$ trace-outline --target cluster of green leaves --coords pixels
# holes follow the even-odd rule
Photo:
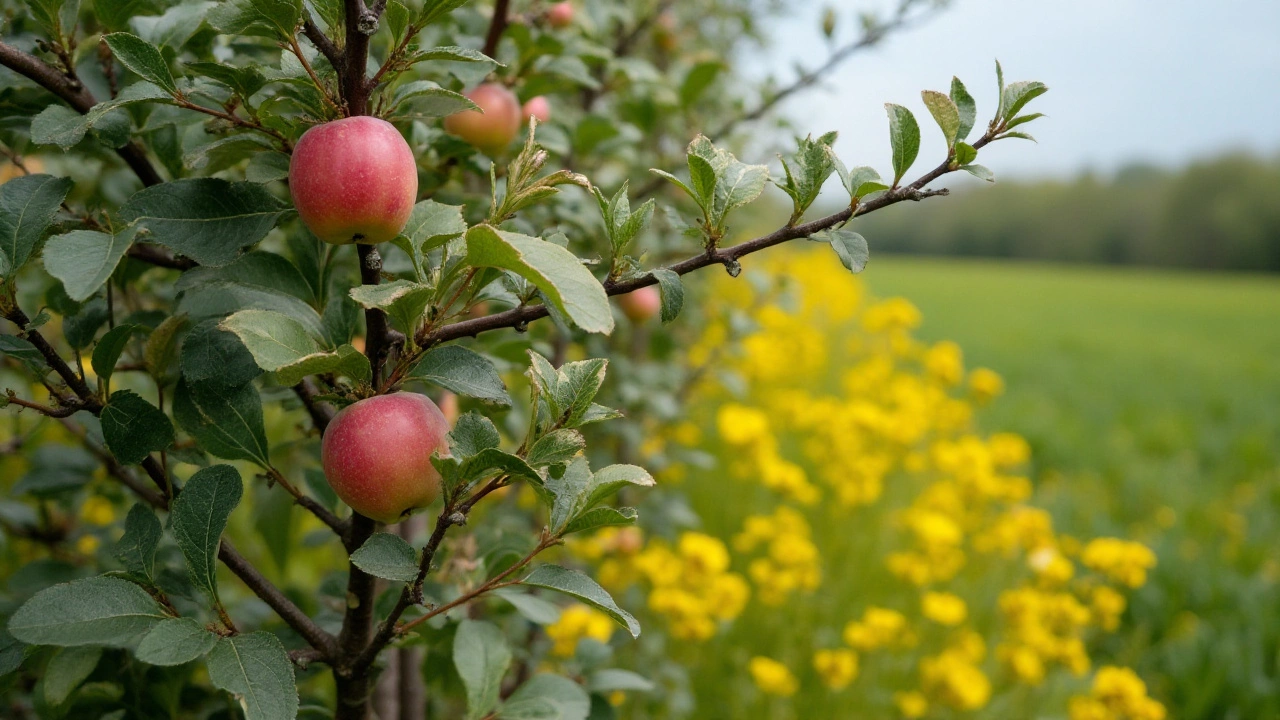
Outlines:
[[[264,631],[236,635],[219,600],[216,566],[221,536],[231,513],[239,503],[244,488],[239,474],[231,465],[215,465],[200,470],[189,479],[169,512],[168,533],[185,559],[190,583],[201,592],[223,623],[215,628],[196,617],[179,615],[169,599],[156,562],[157,550],[166,531],[152,509],[140,502],[129,511],[123,535],[113,552],[125,570],[51,586],[35,594],[11,616],[7,630],[18,642],[62,648],[53,657],[44,688],[44,701],[56,708],[95,670],[105,648],[129,648],[142,663],[163,667],[183,665],[203,658],[213,686],[237,696],[248,720],[264,720],[296,716],[299,701],[292,665],[278,636]]]

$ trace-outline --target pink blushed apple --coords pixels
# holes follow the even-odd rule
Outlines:
[[[651,318],[658,313],[661,307],[661,300],[659,290],[654,286],[645,286],[622,296],[618,298],[619,305],[626,316],[635,324],[640,324]]]
[[[555,3],[547,10],[546,17],[548,24],[554,28],[561,29],[569,26],[573,22],[574,14],[574,8],[571,2],[564,1]]]
[[[456,113],[445,118],[444,127],[446,131],[461,138],[490,156],[494,156],[505,150],[519,133],[522,122],[521,105],[516,95],[503,85],[496,83],[485,83],[467,93],[467,97],[479,107],[482,112],[471,110]]]
[[[432,453],[448,454],[447,434],[450,426],[442,411],[428,398],[417,393],[399,392],[358,401],[339,412],[329,424],[322,440],[322,463],[326,477],[336,494],[355,511],[378,521],[389,523],[397,522],[410,512],[430,505],[440,494],[441,476],[431,463]]]
[[[526,123],[530,117],[536,118],[539,123],[545,123],[549,121],[551,117],[551,108],[549,100],[544,96],[535,96],[524,103],[522,110],[522,115]]]
[[[289,184],[295,207],[306,226],[320,239],[331,244],[374,244],[394,239],[407,223],[416,200],[418,181],[416,162],[408,144],[392,124],[377,118],[359,115],[318,125],[305,132],[295,146],[290,165]]]

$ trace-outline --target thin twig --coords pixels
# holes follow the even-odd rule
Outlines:
[[[310,512],[341,537],[348,532],[348,522],[341,519],[315,500],[304,493],[297,487],[287,480],[281,472],[273,466],[267,469],[272,479],[294,498],[296,503]]]
[[[339,110],[338,104],[334,101],[325,85],[320,80],[310,63],[306,58],[299,44],[296,35],[289,38],[289,47],[297,58],[321,94],[323,99],[329,106],[335,110]]]
[[[78,112],[85,115],[98,101],[74,75],[65,74],[32,55],[0,41],[0,64],[32,80],[57,96]],[[133,170],[145,186],[161,184],[163,180],[148,158],[142,146],[133,140],[115,151]]]
[[[485,56],[495,57],[498,46],[509,22],[509,10],[510,0],[496,0],[493,15],[486,36],[482,51]]]
[[[947,189],[924,190],[924,186],[952,170],[949,159],[909,185],[889,190],[870,200],[844,209],[832,215],[803,224],[785,226],[769,234],[726,248],[714,248],[671,265],[667,269],[682,275],[713,265],[732,267],[743,257],[791,240],[806,238],[821,231],[844,224],[853,218],[905,201],[916,201],[947,194]],[[498,329],[521,326],[549,315],[548,307],[540,304],[519,307],[496,314],[445,325],[417,339],[417,346],[424,351],[438,344]],[[606,281],[603,286],[609,296],[626,294],[642,287],[657,284],[657,279],[651,273],[623,281]],[[994,137],[989,133],[972,144],[976,150],[984,146]]]

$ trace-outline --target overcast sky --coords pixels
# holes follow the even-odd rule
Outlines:
[[[1039,145],[1009,139],[990,148],[980,161],[1001,176],[1070,175],[1085,169],[1109,171],[1135,160],[1170,165],[1236,148],[1270,154],[1280,153],[1280,0],[953,0],[952,6],[927,24],[898,34],[879,47],[851,59],[831,76],[826,86],[789,102],[786,110],[803,132],[841,131],[838,153],[850,164],[871,164],[884,171],[890,164],[883,102],[906,104],[919,118],[924,139],[920,163],[941,155],[942,139],[919,98],[920,89],[948,90],[951,75],[958,75],[978,100],[980,127],[992,111],[995,94],[994,57],[1002,61],[1007,81],[1033,79],[1049,84],[1051,92],[1033,102],[1033,108],[1050,116],[1028,126]],[[824,46],[817,28],[822,0],[809,0],[779,26],[770,64],[782,74],[808,49]],[[830,0],[840,10],[845,38],[855,32],[854,12],[869,3],[852,0]],[[821,52],[807,63],[821,62]]]

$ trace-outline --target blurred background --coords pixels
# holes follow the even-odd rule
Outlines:
[[[1280,93],[1280,4],[1264,1],[1201,2],[956,0],[943,10],[843,64],[814,89],[783,104],[797,135],[839,129],[844,137],[835,148],[886,167],[890,150],[882,142],[854,148],[852,138],[877,137],[885,128],[882,100],[918,106],[909,88],[945,88],[954,70],[984,107],[993,101],[992,53],[1019,78],[1039,78],[1052,88],[1035,109],[1049,115],[1032,130],[1040,144],[985,150],[983,162],[997,171],[997,185],[949,175],[950,200],[893,208],[854,224],[871,245],[872,259],[861,280],[873,297],[904,296],[921,311],[920,340],[958,342],[967,365],[993,368],[1005,379],[1005,396],[979,411],[983,428],[1020,433],[1031,445],[1032,503],[1050,510],[1058,531],[1074,536],[1117,535],[1148,544],[1159,558],[1149,583],[1133,595],[1123,628],[1100,646],[1133,666],[1176,718],[1261,718],[1280,714],[1280,569],[1272,551],[1280,537],[1280,286]],[[772,52],[754,71],[786,81],[791,63],[825,42],[817,6],[780,21]],[[942,152],[942,136],[923,124],[923,156]],[[842,200],[828,186],[832,209]]]

